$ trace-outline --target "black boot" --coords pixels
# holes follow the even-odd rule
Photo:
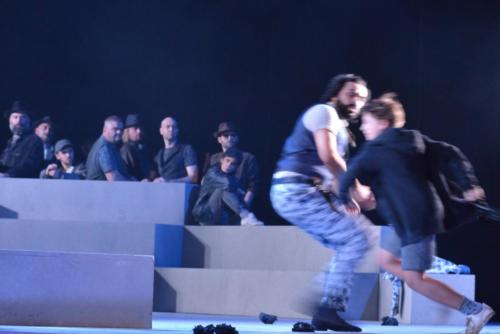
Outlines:
[[[323,307],[319,307],[314,314],[312,321],[312,325],[314,326],[315,330],[322,331],[330,330],[342,332],[361,332],[361,328],[350,324],[343,319],[339,316],[336,310],[328,308]]]

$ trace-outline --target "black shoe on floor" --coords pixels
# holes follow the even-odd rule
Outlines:
[[[361,328],[350,324],[343,319],[339,316],[336,310],[320,307],[315,313],[312,320],[312,324],[316,330],[320,331],[324,331],[329,330],[343,332],[362,332]]]

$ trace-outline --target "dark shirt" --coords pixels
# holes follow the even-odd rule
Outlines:
[[[186,169],[187,166],[197,166],[197,158],[196,153],[191,145],[183,144],[178,144],[172,148],[162,148],[154,158],[155,168],[159,175],[165,179],[165,181],[169,181],[185,177],[188,175]]]
[[[250,153],[241,151],[242,155],[242,160],[238,168],[235,173],[236,178],[237,178],[241,189],[245,192],[250,191],[255,194],[257,191],[259,183],[259,170],[257,160],[255,156]],[[220,160],[222,156],[223,152],[218,153],[214,154],[210,157],[210,166],[212,167],[220,164]]]
[[[43,167],[43,144],[39,137],[34,134],[27,134],[20,137],[14,143],[13,137],[8,141],[7,146],[0,157],[1,172],[7,173],[12,177],[37,178],[39,172]]]
[[[132,176],[139,180],[148,179],[152,165],[149,154],[142,143],[134,142],[128,142],[124,143],[120,149],[121,156],[127,167],[128,173]]]
[[[82,163],[72,167],[74,168],[69,172],[63,170],[62,167],[58,167],[58,169],[54,177],[50,176],[46,174],[46,168],[43,169],[40,173],[40,178],[43,179],[55,179],[76,180],[80,180],[85,179],[86,172],[85,168],[87,167]]]
[[[106,180],[105,173],[116,171],[126,178],[129,178],[126,166],[120,155],[120,153],[116,145],[107,141],[101,136],[93,145],[87,159],[86,167],[87,171],[87,179],[92,180]]]
[[[357,156],[353,158],[348,167],[346,172],[341,178],[339,196],[342,203],[346,203],[349,199],[349,186],[353,184],[356,178],[361,178],[370,186],[376,198],[378,213],[382,215],[384,220],[394,227],[403,244],[406,245],[418,242],[424,238],[437,232],[443,221],[439,211],[439,200],[429,182],[429,172],[425,152],[425,144],[422,135],[416,131],[391,128],[386,130],[375,139],[364,144]]]
[[[210,168],[209,169],[204,176],[202,181],[200,191],[192,212],[195,219],[203,225],[221,224],[218,222],[214,221],[214,211],[213,213],[209,202],[212,195],[216,190],[223,190],[234,194],[233,198],[237,202],[240,207],[244,208],[245,204],[238,194],[238,190],[239,186],[238,181],[234,174],[229,174],[225,173],[220,169],[220,165],[217,165]]]

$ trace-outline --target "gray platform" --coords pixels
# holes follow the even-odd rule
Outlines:
[[[173,269],[157,268],[155,276],[155,300],[154,307],[155,311],[215,314],[246,315],[256,315],[260,312],[272,313],[282,317],[308,317],[299,311],[309,301],[302,298],[315,290],[316,273],[304,271],[207,269],[191,269],[179,268]],[[349,309],[345,316],[349,319],[366,320],[378,320],[378,274],[355,274],[353,292]]]
[[[151,328],[153,285],[153,257],[147,256],[46,252],[18,251],[0,251],[0,325],[22,325],[133,328]]]
[[[258,269],[279,270],[318,271],[329,261],[334,253],[326,248],[299,229],[293,226],[242,227],[238,226],[188,226],[185,231],[183,249],[183,267],[196,268],[229,269]],[[376,261],[376,247],[368,253],[356,271],[362,273],[379,273],[379,268]],[[373,226],[374,233],[377,237],[377,245],[380,228]]]
[[[121,221],[112,223],[106,222],[47,220],[7,219],[0,219],[0,249],[13,250],[80,252],[139,255],[155,255],[155,266],[167,267],[181,267],[182,253],[182,241],[184,233],[184,227],[180,225],[172,225],[145,223],[134,223]]]
[[[184,224],[188,207],[187,203],[192,202],[193,191],[197,186],[184,183],[115,182],[68,180],[16,179],[2,178],[0,182],[0,218],[13,218],[37,220],[57,220],[70,221],[147,223],[180,225]]]

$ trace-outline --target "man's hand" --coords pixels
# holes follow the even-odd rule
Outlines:
[[[46,176],[53,178],[56,178],[58,175],[58,169],[57,164],[56,164],[53,163],[48,165],[45,172]]]
[[[463,192],[463,197],[466,201],[473,202],[480,200],[483,200],[485,197],[485,193],[483,188],[479,186],[474,186],[473,188]]]
[[[351,194],[352,198],[356,201],[363,210],[371,210],[375,209],[376,205],[376,203],[375,198],[373,193],[369,187],[359,184],[353,188],[351,192]]]
[[[162,177],[158,177],[156,178],[155,178],[153,182],[158,183],[165,182],[165,179]]]
[[[353,216],[360,214],[360,208],[357,203],[353,200],[351,200],[351,201],[339,207],[340,211],[344,212],[346,215]]]

